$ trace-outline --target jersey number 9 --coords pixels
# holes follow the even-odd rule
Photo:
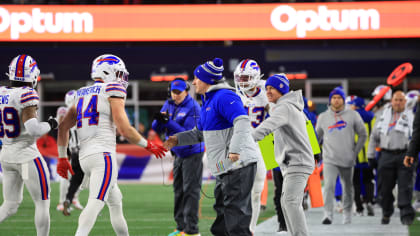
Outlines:
[[[3,138],[5,135],[9,138],[14,138],[19,136],[20,134],[20,121],[18,113],[18,111],[12,107],[5,107],[2,112],[0,109],[0,138]],[[11,126],[9,129],[9,127],[5,129],[4,125]]]

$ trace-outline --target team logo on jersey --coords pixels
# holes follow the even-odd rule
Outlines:
[[[336,130],[340,130],[345,128],[347,126],[347,122],[346,122],[342,120],[341,120],[337,122],[333,125],[328,127],[329,132],[331,132],[336,129]]]
[[[177,116],[179,117],[183,117],[187,114],[184,112],[180,112],[180,114],[179,112]]]
[[[97,62],[99,62],[98,65],[102,65],[101,64],[106,62],[107,63],[110,65],[114,64],[118,64],[120,61],[117,57],[111,56],[109,56],[98,60]]]
[[[207,107],[206,110],[206,111],[210,111],[211,109],[211,107]]]

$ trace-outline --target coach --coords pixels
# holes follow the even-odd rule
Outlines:
[[[222,74],[223,70],[223,61],[216,57],[213,61],[209,61],[197,67],[194,72],[195,77],[193,83],[196,93],[201,94],[203,103],[200,114],[200,119],[197,128],[171,136],[164,144],[169,149],[176,145],[181,146],[194,144],[204,140],[206,147],[209,168],[216,179],[216,185],[214,191],[216,201],[214,206],[217,216],[211,228],[212,235],[248,236],[252,235],[249,228],[252,213],[251,202],[251,191],[256,173],[257,151],[256,145],[252,138],[249,118],[244,109],[240,97],[235,93],[235,89],[224,82]]]

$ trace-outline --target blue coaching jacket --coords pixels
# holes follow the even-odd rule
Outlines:
[[[193,129],[197,124],[198,126],[200,111],[200,107],[196,101],[189,95],[187,95],[182,103],[177,105],[171,100],[167,100],[161,109],[161,112],[167,112],[169,115],[169,123],[163,124],[156,120],[153,121],[152,125],[152,129],[159,133],[166,133],[166,138],[175,134],[181,132]],[[199,153],[204,151],[204,143],[200,143],[192,145],[175,147],[171,149],[177,157],[184,158],[189,156],[193,154]]]
[[[202,134],[205,141],[208,161],[208,167],[213,175],[217,176],[226,172],[246,166],[251,163],[257,162],[257,147],[250,133],[251,129],[249,125],[249,133],[246,133],[246,130],[238,130],[234,131],[234,126],[235,120],[246,119],[247,124],[249,124],[248,116],[239,97],[228,84],[222,83],[223,84],[212,85],[202,98],[203,103],[200,114],[200,120],[197,128]],[[230,152],[240,154],[240,161],[232,162],[228,157]],[[188,139],[185,135],[182,139]],[[183,140],[187,143],[189,141]]]

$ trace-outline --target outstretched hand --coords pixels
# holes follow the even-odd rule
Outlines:
[[[158,144],[156,144],[150,141],[149,140],[146,149],[147,150],[152,153],[157,157],[155,158],[163,158],[165,156],[165,152],[167,151],[164,147]]]
[[[178,140],[177,136],[171,136],[163,143],[163,147],[167,149],[168,150],[172,149],[174,147],[178,144]]]
[[[70,163],[67,158],[67,157],[63,158],[58,158],[57,169],[57,173],[62,177],[66,179],[68,179],[68,172],[71,171],[69,172],[73,175],[75,174]]]

